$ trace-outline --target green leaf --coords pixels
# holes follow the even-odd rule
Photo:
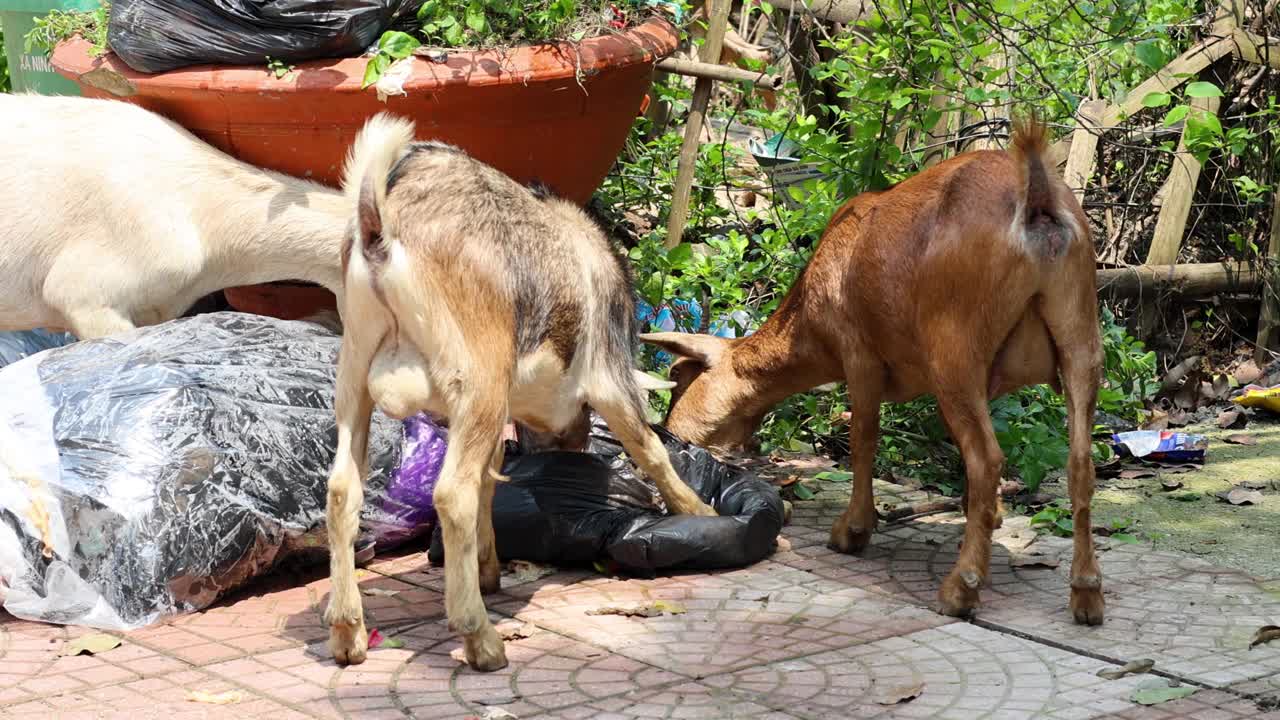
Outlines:
[[[1163,123],[1165,127],[1170,127],[1184,119],[1187,115],[1190,109],[1189,105],[1178,105],[1173,108],[1167,113]]]
[[[367,64],[362,82],[362,89],[365,89],[377,82],[389,64],[389,58],[385,55],[380,53],[372,58]]]
[[[1185,91],[1187,96],[1195,98],[1222,97],[1223,93],[1221,89],[1211,82],[1199,81],[1191,83],[1187,86]]]
[[[467,7],[465,19],[467,26],[472,30],[478,33],[483,32],[487,24],[483,4],[478,2],[473,2]]]
[[[796,483],[793,488],[793,492],[796,498],[802,500],[810,500],[817,496],[811,491],[811,490],[801,483]]]
[[[1074,534],[1074,526],[1071,518],[1060,518],[1055,521],[1055,525],[1057,529],[1069,535]]]
[[[1166,58],[1164,53],[1155,40],[1148,40],[1136,44],[1134,48],[1135,54],[1139,61],[1148,67],[1154,70],[1160,70],[1166,63]]]
[[[693,249],[691,244],[686,242],[676,246],[667,252],[667,260],[673,266],[684,266],[693,258]]]
[[[771,15],[774,9],[773,5],[766,1],[762,0],[760,3],[760,10],[763,14],[767,16]]]
[[[900,109],[910,104],[912,100],[910,96],[900,95],[896,95],[890,99],[890,103],[893,109]]]
[[[825,471],[814,475],[815,479],[837,482],[848,482],[852,480],[853,476],[852,472],[838,471]]]
[[[456,46],[462,44],[464,37],[464,32],[461,25],[457,24],[456,21],[447,27],[444,34],[445,40],[451,45]]]
[[[1131,544],[1139,542],[1138,538],[1130,534],[1124,533],[1114,533],[1108,537],[1113,540],[1120,543]]]
[[[397,648],[402,648],[406,645],[403,640],[397,637],[389,637],[382,641],[379,646],[381,648],[388,648],[392,649]]]
[[[387,31],[381,37],[379,43],[380,54],[384,54],[395,59],[401,59],[410,55],[421,43],[414,37],[406,33],[398,31]]]
[[[1146,94],[1142,101],[1143,107],[1150,108],[1160,107],[1166,105],[1171,101],[1171,97],[1168,93],[1160,92],[1154,92]]]
[[[1188,129],[1195,133],[1200,133],[1207,132],[1220,137],[1223,135],[1223,130],[1219,119],[1215,114],[1207,112],[1197,112],[1189,117],[1187,123]]]
[[[1139,684],[1130,695],[1130,700],[1141,705],[1154,705],[1190,696],[1196,692],[1196,687],[1184,685],[1176,687],[1169,686],[1169,681],[1164,678],[1149,678]]]

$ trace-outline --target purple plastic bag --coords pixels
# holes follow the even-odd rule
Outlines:
[[[404,436],[400,464],[388,481],[387,496],[382,505],[383,511],[393,516],[406,531],[413,532],[420,528],[428,529],[437,521],[433,501],[433,491],[442,467],[447,446],[447,431],[424,414],[419,414],[403,420]]]

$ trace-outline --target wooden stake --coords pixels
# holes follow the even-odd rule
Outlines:
[[[1202,164],[1186,148],[1187,132],[1185,126],[1167,179],[1160,192],[1161,204],[1153,237],[1146,261],[1146,265],[1171,265],[1176,263],[1183,239]],[[1144,303],[1139,315],[1139,329],[1142,334],[1149,334],[1154,331],[1159,306],[1153,301]],[[1205,112],[1216,114],[1221,103],[1221,97],[1193,98],[1190,104],[1192,113]]]
[[[1280,191],[1273,191],[1273,205],[1268,252],[1264,262],[1265,277],[1262,286],[1262,301],[1255,352],[1255,361],[1260,366],[1270,359],[1268,351],[1280,351]]]
[[[1176,263],[1184,234],[1201,167],[1200,163],[1186,148],[1186,131],[1184,128],[1164,189],[1163,200],[1150,249],[1145,263],[1149,265],[1167,265]],[[1214,114],[1219,110],[1221,97],[1203,98],[1193,98],[1191,102],[1192,113],[1203,112]]]
[[[1100,132],[1099,123],[1106,104],[1104,100],[1091,100],[1081,104],[1078,111],[1077,127],[1073,133],[1064,179],[1076,196],[1077,200],[1083,202],[1086,187],[1095,167],[1097,156],[1097,146]]]
[[[668,249],[680,244],[687,217],[701,133],[706,111],[715,81],[709,78],[700,78],[696,80],[678,165],[678,169],[669,216],[667,237],[665,245]],[[718,0],[714,3],[710,3],[710,22],[700,57],[704,63],[718,63],[732,0]]]

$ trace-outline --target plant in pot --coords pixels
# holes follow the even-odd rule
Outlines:
[[[381,34],[370,55],[296,61],[279,55],[252,65],[193,65],[157,73],[138,72],[110,49],[99,53],[88,39],[47,33],[41,40],[52,48],[51,63],[58,72],[79,84],[85,96],[112,98],[140,105],[169,117],[214,146],[252,164],[333,185],[339,184],[343,158],[356,133],[368,118],[385,109],[415,119],[420,138],[451,142],[523,183],[538,179],[568,198],[585,205],[608,173],[648,95],[655,62],[675,51],[680,35],[654,0],[544,0],[530,4],[490,0],[431,0],[415,4],[417,17]],[[231,289],[226,294],[233,307],[293,317],[334,304],[332,296],[279,284],[275,288]],[[125,3],[119,0],[112,17]]]

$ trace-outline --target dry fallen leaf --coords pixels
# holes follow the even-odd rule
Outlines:
[[[1233,505],[1257,504],[1262,502],[1263,496],[1261,492],[1256,490],[1249,490],[1237,487],[1229,491],[1220,492],[1215,495],[1220,499]]]
[[[1119,473],[1119,477],[1125,479],[1136,479],[1154,477],[1157,475],[1156,471],[1152,469],[1140,468],[1138,469],[1129,469],[1123,470]]]
[[[1219,428],[1228,429],[1226,428],[1237,429],[1247,426],[1248,416],[1238,409],[1228,409],[1219,413],[1216,422]]]
[[[1143,674],[1149,672],[1154,666],[1154,660],[1150,659],[1133,660],[1118,668],[1106,668],[1097,672],[1097,676],[1110,680],[1118,680],[1130,674]]]
[[[1012,555],[1010,563],[1013,567],[1035,567],[1056,568],[1060,565],[1060,560],[1057,556],[1034,552],[1030,553],[1020,553]]]
[[[1250,643],[1249,650],[1258,645],[1267,643],[1273,640],[1280,639],[1280,626],[1268,625],[1258,629]]]
[[[496,624],[495,628],[504,641],[508,641],[529,638],[539,630],[531,624],[521,622],[514,620],[505,620]]]
[[[1183,483],[1177,479],[1168,478],[1161,481],[1162,488],[1166,491],[1176,490],[1182,487]]]
[[[518,716],[504,709],[497,707],[486,707],[484,711],[479,715],[473,716],[468,716],[468,720],[475,717],[475,720],[518,720]]]
[[[391,590],[373,587],[362,589],[362,594],[367,596],[388,597],[397,595],[400,591],[396,590]]]
[[[1223,441],[1229,444],[1233,444],[1247,446],[1255,446],[1259,443],[1257,439],[1254,435],[1238,433],[1223,437]]]
[[[121,645],[123,641],[119,638],[105,633],[91,633],[79,637],[67,643],[58,654],[62,656],[73,656],[83,654],[94,655],[105,652]]]
[[[513,574],[515,581],[519,583],[532,582],[554,573],[555,569],[551,567],[540,565],[532,562],[521,560],[513,560],[508,565],[508,570]]]
[[[876,693],[875,700],[879,705],[893,705],[912,700],[922,694],[925,685],[923,681],[915,683],[889,687],[883,691]]]
[[[238,703],[242,698],[241,693],[237,691],[229,691],[221,693],[211,693],[198,690],[190,691],[187,697],[188,701],[206,704],[224,705]]]
[[[672,615],[684,614],[686,610],[684,606],[674,602],[661,600],[650,603],[636,603],[618,606],[606,606],[586,611],[586,615],[616,615],[626,617],[656,617],[665,613]]]

